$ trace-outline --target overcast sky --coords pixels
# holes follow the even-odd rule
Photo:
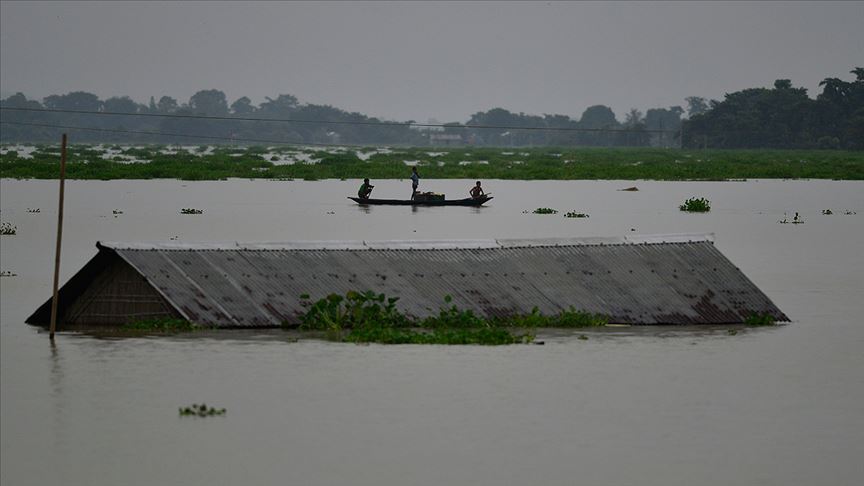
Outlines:
[[[596,104],[611,106],[621,120],[629,109],[685,105],[684,97],[693,95],[720,100],[725,93],[751,87],[771,86],[776,78],[787,78],[816,96],[820,79],[831,76],[851,80],[850,69],[864,65],[864,2],[620,2],[598,3],[568,2],[314,2],[174,2],[35,2],[1,1],[0,6],[0,95],[5,97],[20,90],[33,99],[82,89],[103,97],[128,95],[140,103],[166,94],[184,102],[199,89],[221,89],[230,102],[245,94],[256,104],[282,93],[296,95],[301,102],[330,104],[343,109],[394,120],[466,121],[470,114],[496,107],[533,114],[556,113],[578,118],[586,107]]]

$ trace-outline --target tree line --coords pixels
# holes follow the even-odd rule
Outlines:
[[[855,68],[853,82],[829,77],[819,84],[823,91],[814,99],[809,98],[806,89],[793,87],[790,80],[777,80],[772,88],[753,88],[727,94],[721,102],[694,96],[685,98],[687,107],[651,108],[644,113],[632,108],[620,122],[611,108],[600,104],[587,108],[577,120],[562,114],[535,115],[512,112],[500,107],[472,114],[467,121],[446,123],[441,127],[416,127],[413,121],[393,122],[325,105],[302,103],[291,94],[282,94],[255,105],[246,95],[230,103],[222,90],[200,90],[183,103],[170,96],[151,97],[148,104],[137,103],[128,96],[100,99],[96,94],[80,91],[46,97],[40,102],[18,93],[0,101],[0,107],[131,114],[127,117],[69,113],[2,110],[2,121],[25,123],[30,125],[3,124],[0,133],[1,142],[55,142],[64,129],[39,125],[59,125],[102,129],[111,131],[74,131],[76,142],[143,143],[196,143],[201,142],[177,134],[222,138],[205,143],[228,143],[253,139],[303,144],[384,144],[417,146],[450,144],[488,146],[606,146],[714,148],[805,148],[864,149],[864,68]],[[174,117],[141,117],[132,114],[179,115]],[[185,118],[181,115],[225,118],[221,119]],[[256,118],[252,121],[235,120],[231,118]],[[162,135],[145,134],[137,132],[156,132]],[[298,122],[274,121],[290,119]]]

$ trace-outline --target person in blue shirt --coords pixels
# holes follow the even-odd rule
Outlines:
[[[420,178],[415,165],[412,169],[412,173],[411,177],[412,183],[412,194],[411,199],[413,200],[417,192],[417,189],[419,185],[419,180]]]

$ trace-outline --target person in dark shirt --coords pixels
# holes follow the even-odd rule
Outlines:
[[[358,197],[361,199],[368,199],[371,192],[374,186],[369,183],[370,182],[368,178],[365,178],[363,183],[360,187],[358,191]]]
[[[481,197],[485,194],[481,186],[481,182],[480,181],[476,181],[476,185],[470,189],[469,193],[470,193],[471,197],[476,199]]]
[[[412,194],[411,199],[413,200],[415,196],[416,195],[420,177],[417,171],[417,167],[415,166],[413,167],[412,168],[412,173],[411,177],[412,183]]]

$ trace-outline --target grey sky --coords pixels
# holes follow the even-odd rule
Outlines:
[[[578,118],[586,107],[597,103],[611,106],[621,120],[626,110],[685,105],[684,98],[692,95],[721,99],[724,93],[757,86],[770,86],[776,78],[788,78],[815,96],[824,77],[851,79],[850,69],[864,65],[864,2],[622,2],[600,3],[564,2],[340,2],[332,3],[266,2],[262,3],[194,2],[4,2],[0,3],[0,92],[4,97],[20,90],[32,98],[78,90],[90,91],[104,98],[127,94],[139,102],[169,94],[184,103],[197,89],[221,89],[232,102],[244,94],[257,103],[281,93],[294,94],[301,102],[322,103],[387,119],[464,121],[474,112],[497,107],[534,114],[557,113]]]

